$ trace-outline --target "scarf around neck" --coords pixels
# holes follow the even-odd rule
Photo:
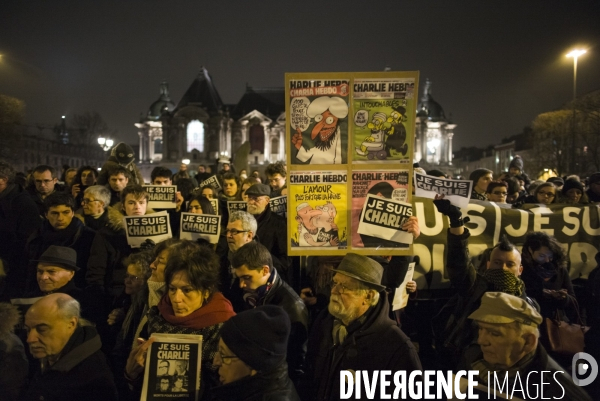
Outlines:
[[[486,279],[493,287],[493,291],[497,291],[506,293],[517,296],[521,296],[524,292],[525,288],[523,281],[512,273],[501,269],[487,269],[483,275]]]
[[[201,307],[190,314],[186,316],[175,316],[173,309],[168,293],[163,296],[158,305],[158,309],[162,317],[170,324],[186,328],[200,329],[220,323],[224,322],[235,315],[231,303],[219,292],[214,292]]]

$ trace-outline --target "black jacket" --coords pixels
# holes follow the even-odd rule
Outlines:
[[[405,370],[408,376],[414,370],[422,370],[421,364],[415,348],[408,337],[401,330],[394,321],[389,318],[389,305],[385,293],[380,293],[379,303],[367,311],[364,323],[360,324],[356,321],[348,326],[348,335],[342,344],[335,345],[332,337],[334,318],[328,311],[323,311],[314,324],[309,340],[307,362],[310,370],[307,378],[312,381],[304,383],[302,393],[308,394],[306,399],[315,400],[340,400],[340,371],[345,370],[360,371],[368,371],[370,378],[374,371],[389,370],[393,372]],[[366,399],[365,391],[361,391],[362,399]]]
[[[56,230],[45,220],[42,227],[31,236],[27,245],[27,257],[30,262],[28,284],[28,291],[32,290],[36,287],[35,280],[36,273],[35,271],[37,264],[32,260],[38,260],[44,251],[45,251],[52,245],[68,247],[74,249],[77,253],[77,266],[81,269],[75,273],[74,281],[76,285],[81,288],[85,288],[86,284],[85,281],[86,269],[93,241],[96,234],[93,230],[85,226],[79,218],[74,217],[69,226],[62,230]]]
[[[288,239],[287,228],[287,219],[272,212],[268,204],[265,210],[262,214],[255,216],[258,224],[257,233],[258,241],[268,249],[272,256],[274,266],[278,271],[283,279],[289,283],[289,271],[291,266],[291,262],[287,255],[287,243]]]
[[[28,238],[41,226],[42,222],[35,204],[29,195],[19,185],[9,184],[7,188],[0,193],[0,257],[5,265],[8,274],[7,281],[7,297],[21,295],[24,290],[27,277],[28,260],[23,257]]]
[[[301,401],[293,384],[288,376],[287,366],[284,362],[281,366],[270,372],[260,372],[253,376],[249,376],[228,384],[216,387],[212,389],[209,399],[211,401]]]
[[[48,401],[108,401],[117,400],[117,393],[112,374],[104,356],[100,350],[101,346],[100,338],[93,327],[87,326],[77,328],[63,349],[61,358],[44,372],[38,371],[20,399],[24,401],[37,401],[41,400]]]

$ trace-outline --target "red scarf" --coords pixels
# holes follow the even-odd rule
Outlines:
[[[173,325],[197,330],[227,321],[230,318],[235,315],[231,303],[220,292],[216,292],[209,297],[208,302],[203,304],[200,308],[188,315],[183,317],[175,316],[168,293],[164,295],[158,305],[158,308],[161,315],[167,322]]]

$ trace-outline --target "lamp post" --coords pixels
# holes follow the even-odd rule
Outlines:
[[[575,119],[576,121],[576,112],[575,108],[576,92],[577,66],[577,62],[579,57],[588,51],[584,49],[574,49],[565,56],[573,59],[573,110],[571,144],[571,153],[570,174],[575,174],[576,163],[575,160],[576,154],[575,150],[576,144],[575,136],[576,126]]]
[[[115,142],[111,139],[102,137],[100,137],[97,139],[99,146],[105,151],[107,151],[111,149],[114,143]]]

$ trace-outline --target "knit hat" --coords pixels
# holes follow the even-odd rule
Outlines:
[[[383,267],[377,262],[369,257],[353,253],[348,253],[342,260],[337,268],[332,271],[351,277],[364,283],[380,291],[384,290],[385,286],[381,285],[383,273]]]
[[[593,182],[594,183],[600,182],[600,172],[599,172],[592,174],[588,179],[588,183],[590,186]]]
[[[517,322],[528,325],[537,326],[541,324],[543,320],[540,314],[525,300],[516,296],[500,292],[487,292],[482,296],[480,307],[467,317],[471,319],[487,323],[505,324],[513,322]]]
[[[240,313],[232,317],[223,324],[220,333],[223,341],[231,351],[245,363],[257,371],[267,372],[272,370],[286,360],[288,340],[291,329],[291,324],[289,316],[281,307],[272,305],[264,305]]]
[[[115,157],[120,165],[124,165],[125,166],[129,164],[134,161],[134,152],[132,148],[128,144],[121,142],[114,147],[111,152],[111,155]]]
[[[440,170],[434,169],[432,170],[427,171],[427,175],[437,177],[447,178],[446,174]]]
[[[76,265],[77,257],[77,253],[74,249],[67,247],[51,245],[40,257],[38,260],[34,260],[33,262],[49,264],[58,266],[68,270],[77,271],[81,270]]]
[[[270,186],[265,184],[258,183],[251,186],[251,187],[247,189],[245,195],[262,196],[270,196],[271,192],[271,188]]]
[[[583,184],[579,181],[575,179],[571,178],[566,180],[561,190],[563,194],[566,194],[569,190],[574,188],[579,190],[583,193],[584,192],[584,188]]]
[[[549,177],[546,182],[550,182],[554,184],[558,187],[562,187],[563,186],[565,182],[564,181],[561,177]]]
[[[524,164],[522,158],[519,156],[515,156],[511,161],[509,165],[509,169],[515,167],[513,168],[517,168],[522,172],[523,172]]]

